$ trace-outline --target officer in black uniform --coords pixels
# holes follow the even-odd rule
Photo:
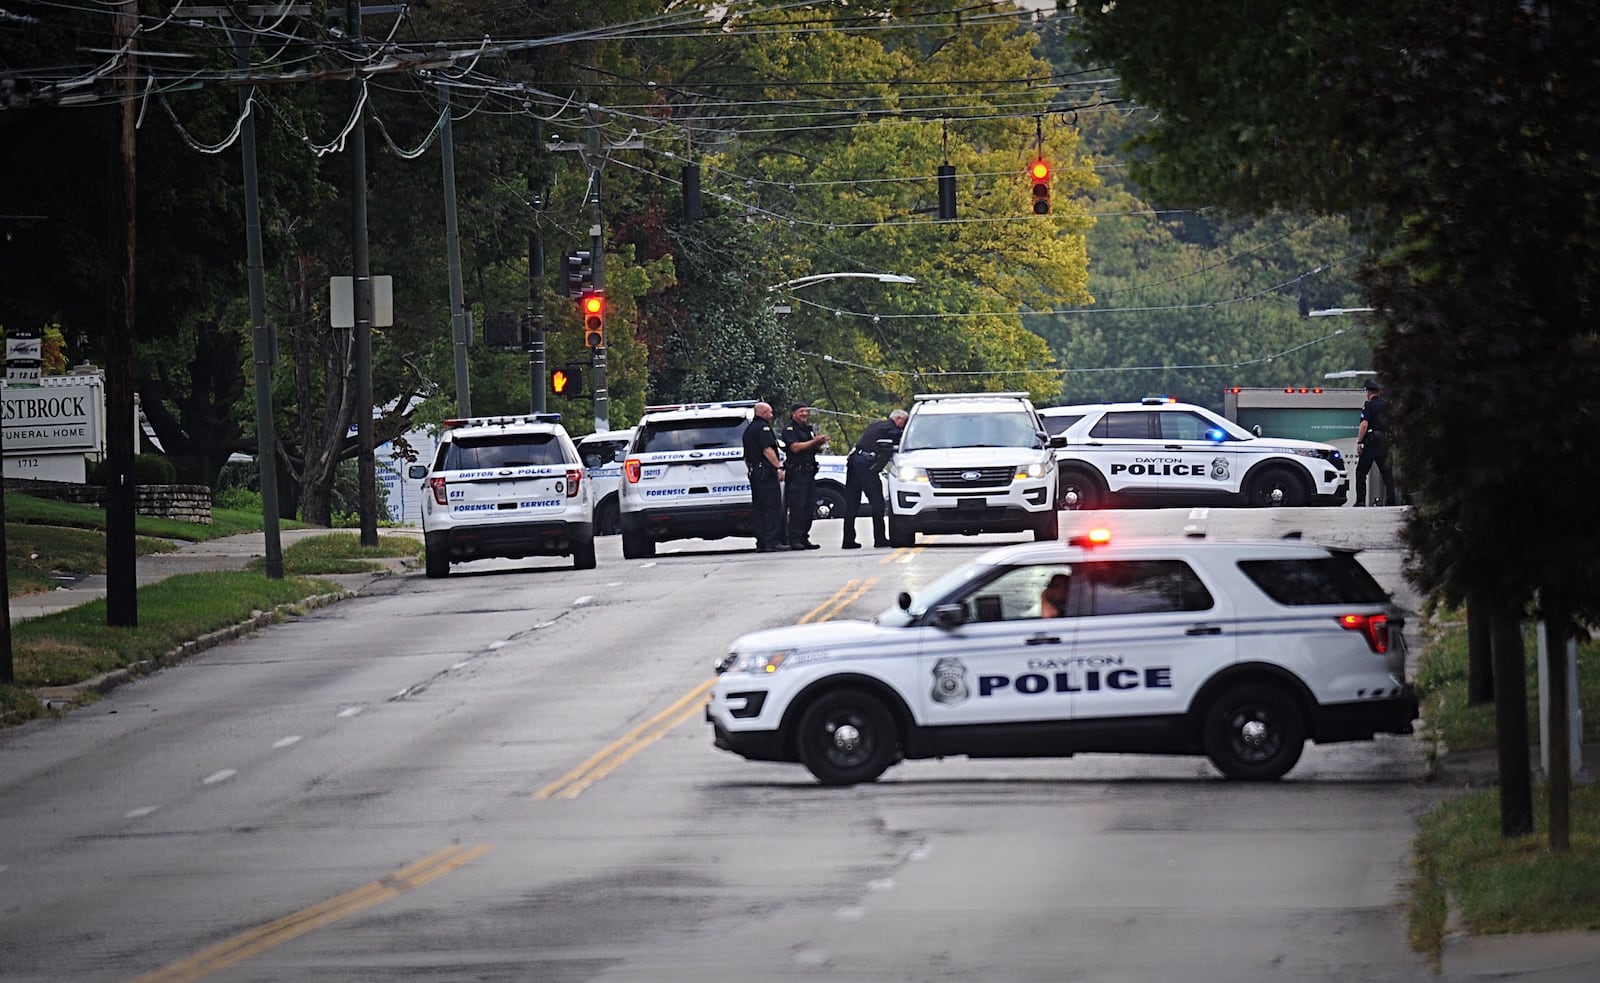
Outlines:
[[[781,483],[785,473],[779,454],[779,442],[771,424],[773,413],[771,405],[765,402],[757,402],[753,409],[754,415],[742,434],[743,457],[750,479],[752,495],[754,533],[758,552],[784,551],[789,548],[781,542],[784,521]]]
[[[880,474],[892,456],[909,415],[903,409],[896,409],[889,414],[887,419],[874,422],[865,429],[847,458],[842,549],[860,548],[855,525],[862,493],[866,494],[873,526],[874,546],[880,548],[890,546],[885,529],[885,505]],[[880,440],[891,441],[887,446],[880,445]]]
[[[818,435],[809,423],[809,407],[802,402],[790,406],[790,419],[781,436],[786,452],[785,461],[784,498],[787,511],[787,542],[791,550],[821,549],[808,539],[815,512],[814,482],[817,471],[817,455],[830,439],[825,435]]]
[[[1368,395],[1363,407],[1358,430],[1357,444],[1358,460],[1355,479],[1355,507],[1366,506],[1368,476],[1373,465],[1377,466],[1384,488],[1384,505],[1393,506],[1398,504],[1392,470],[1388,460],[1390,416],[1387,400],[1382,394],[1380,382],[1369,378],[1364,384]]]

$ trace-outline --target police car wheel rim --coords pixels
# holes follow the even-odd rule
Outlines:
[[[822,725],[825,753],[831,764],[841,768],[858,767],[873,756],[876,744],[870,726],[860,713],[849,710],[841,710],[830,716]]]
[[[1281,728],[1268,708],[1257,705],[1248,705],[1235,708],[1229,716],[1227,727],[1232,751],[1241,761],[1256,764],[1271,760],[1282,748],[1284,736]]]

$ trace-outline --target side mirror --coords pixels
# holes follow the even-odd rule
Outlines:
[[[948,630],[959,627],[967,621],[964,606],[958,603],[938,605],[933,611],[932,624],[937,627]]]
[[[414,464],[409,466],[407,473],[409,478],[415,480],[425,479],[430,469],[424,465]]]
[[[1263,434],[1260,424],[1255,424],[1250,429],[1254,436],[1259,438],[1263,436]]]
[[[1068,438],[1064,435],[1056,435],[1048,438],[1048,446],[1052,448],[1061,448],[1067,446],[1068,442]]]
[[[901,591],[897,597],[897,604],[900,609],[904,611],[909,610],[912,599],[912,597],[908,591]]]

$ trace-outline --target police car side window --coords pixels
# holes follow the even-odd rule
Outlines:
[[[1108,412],[1092,428],[1090,436],[1098,438],[1133,439],[1149,439],[1152,435],[1151,418],[1154,414],[1144,411],[1134,412]]]
[[[1181,560],[1126,560],[1080,564],[1074,567],[1073,614],[1094,615],[1116,615],[1195,611],[1207,610],[1214,606],[1214,599],[1189,565]]]
[[[1161,436],[1166,439],[1179,440],[1203,440],[1214,426],[1195,414],[1184,412],[1166,412],[1159,415]]]
[[[1007,621],[1040,618],[1040,595],[1054,574],[1070,573],[1072,568],[1065,565],[1054,564],[1015,567],[974,588],[963,598],[972,619],[978,621]]]
[[[1073,415],[1055,415],[1042,417],[1044,423],[1047,430],[1052,436],[1061,434],[1082,418],[1082,413]]]
[[[1270,598],[1280,604],[1291,606],[1330,604],[1354,604],[1385,603],[1389,597],[1368,571],[1349,554],[1335,553],[1326,557],[1284,560],[1243,560],[1238,563],[1239,569]]]

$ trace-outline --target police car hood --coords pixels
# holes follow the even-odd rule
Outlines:
[[[791,626],[757,631],[739,637],[729,649],[736,652],[775,651],[790,649],[821,650],[872,643],[889,637],[891,633],[871,622],[858,620],[843,620]]]
[[[1045,452],[1042,448],[1005,446],[1001,447],[977,447],[933,448],[901,451],[897,456],[897,463],[927,468],[932,467],[946,469],[977,468],[1014,465],[1038,462]]]

